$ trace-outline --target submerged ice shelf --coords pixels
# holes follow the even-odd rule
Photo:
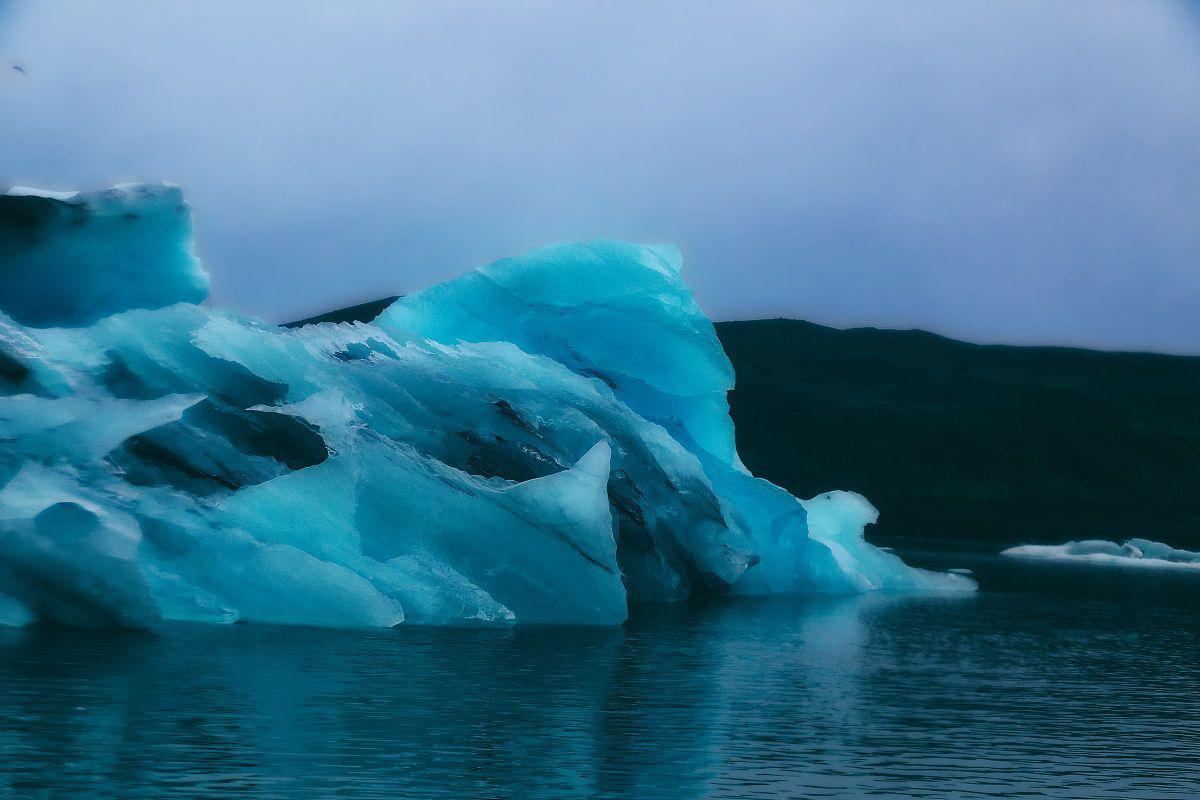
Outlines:
[[[619,624],[630,600],[676,601],[702,593],[851,592],[878,590],[972,591],[966,577],[919,570],[864,542],[862,531],[877,511],[859,495],[835,491],[805,502],[748,473],[737,457],[726,397],[735,377],[713,329],[680,276],[680,256],[674,248],[613,242],[559,245],[493,264],[451,282],[399,299],[373,323],[321,324],[290,330],[200,305],[209,281],[192,254],[189,211],[175,187],[128,185],[101,192],[55,195],[27,190],[0,197],[0,530],[0,622],[145,627],[163,619],[361,626],[541,623]]]

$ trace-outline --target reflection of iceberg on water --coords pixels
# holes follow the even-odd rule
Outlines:
[[[91,194],[51,195],[27,191],[0,197],[0,552],[0,620],[141,627],[163,618],[226,622],[240,620],[337,626],[541,623],[619,624],[629,600],[676,601],[701,593],[857,592],[871,590],[971,590],[969,579],[911,568],[861,538],[876,511],[860,496],[835,491],[805,503],[746,471],[737,457],[726,397],[735,377],[712,329],[682,279],[675,249],[611,242],[555,246],[501,262],[397,301],[372,324],[324,324],[289,330],[200,305],[209,281],[191,252],[189,212],[174,186],[126,186]]]

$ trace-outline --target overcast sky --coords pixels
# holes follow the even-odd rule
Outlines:
[[[161,177],[181,184],[194,207],[198,250],[214,280],[214,302],[278,321],[385,294],[408,292],[494,259],[555,241],[603,237],[677,242],[701,304],[716,319],[792,316],[840,326],[921,327],[978,341],[1070,343],[1112,348],[1200,352],[1200,14],[1185,2],[800,2],[318,3],[0,2],[0,183],[71,189]]]

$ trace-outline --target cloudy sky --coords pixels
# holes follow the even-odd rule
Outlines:
[[[1200,12],[1186,2],[730,2],[190,3],[0,2],[0,183],[72,189],[160,177],[182,184],[194,207],[198,249],[214,279],[214,302],[277,321],[384,294],[408,292],[502,256],[554,241],[603,237],[678,243],[702,305],[717,319],[792,316],[842,326],[921,327],[978,341],[1040,342],[1200,353]]]

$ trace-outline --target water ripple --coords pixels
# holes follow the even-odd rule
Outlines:
[[[625,629],[327,631],[246,626],[172,626],[152,635],[87,633],[51,630],[0,631],[0,797],[203,798],[571,798],[1178,798],[1200,797],[1200,620],[1194,605],[1123,607],[1090,599],[984,592],[975,597],[947,599],[881,597],[721,602],[699,607],[640,609]]]

